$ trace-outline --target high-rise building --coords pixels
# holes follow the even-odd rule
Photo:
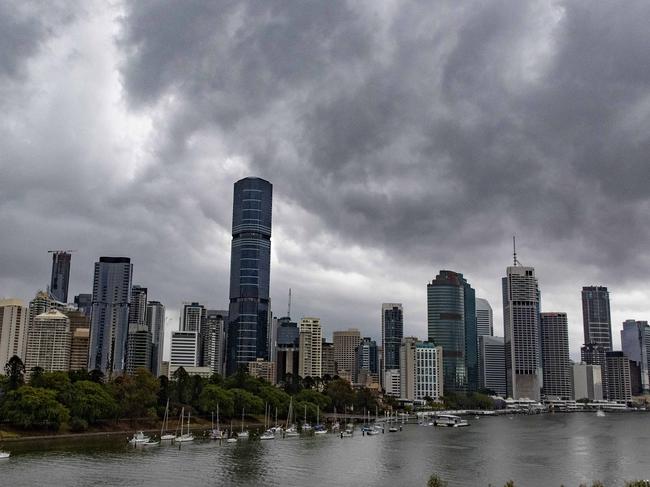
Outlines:
[[[597,286],[584,286],[582,290],[583,325],[584,331],[584,344],[595,344],[603,346],[607,352],[612,350],[612,337],[609,295],[607,287]]]
[[[385,379],[385,370],[400,370],[400,349],[403,336],[404,325],[403,324],[403,307],[401,303],[382,303],[381,313],[382,311],[382,341],[381,345],[382,353],[382,370],[381,374]],[[383,388],[387,388],[384,380]]]
[[[516,265],[507,267],[507,276],[502,279],[505,342],[507,395],[515,399],[529,398],[535,400],[540,400],[540,393],[542,382],[539,317],[540,294],[537,281],[533,267],[522,266],[515,262]]]
[[[62,312],[67,310],[68,308],[65,303],[59,302],[51,295],[43,291],[38,291],[33,299],[29,303],[29,309],[28,328],[33,325],[35,317],[48,311],[54,309]]]
[[[129,257],[100,257],[99,261],[94,264],[93,295],[89,359],[89,369],[97,369],[109,376],[112,372],[121,373],[125,366],[125,354],[128,331],[128,319],[133,267]]]
[[[79,310],[69,310],[64,313],[69,319],[70,323],[71,343],[70,360],[69,370],[84,370],[88,369],[89,342],[90,332],[90,317]]]
[[[638,373],[638,380],[640,387],[640,392],[644,394],[650,393],[650,327],[647,321],[626,320],[621,331],[621,338],[622,350],[629,360],[637,363]]]
[[[4,367],[13,356],[17,355],[24,363],[28,337],[28,310],[23,301],[16,299],[2,299],[0,302],[0,371],[4,371]]]
[[[606,354],[607,370],[608,378],[607,382],[608,386],[608,400],[620,402],[630,402],[632,397],[631,388],[630,361],[622,351],[608,351]]]
[[[600,365],[590,365],[583,363],[572,365],[572,388],[574,400],[587,399],[591,401],[599,400],[603,400],[603,392],[601,374],[601,369]]]
[[[133,323],[129,325],[129,331],[127,339],[127,347],[126,372],[130,374],[134,374],[138,368],[143,368],[149,371],[151,370],[151,357],[152,339],[150,331],[146,324],[141,324]]]
[[[364,337],[356,349],[355,354],[356,356],[353,371],[353,380],[356,384],[360,382],[359,377],[359,373],[371,374],[375,374],[378,380],[379,369],[378,366],[379,364],[378,349],[376,342],[369,337]]]
[[[197,302],[193,302],[191,303],[184,303],[181,318],[180,331],[193,331],[200,332],[205,313],[205,307]]]
[[[477,336],[493,336],[493,311],[491,305],[486,299],[480,298],[476,298],[476,322]]]
[[[601,371],[601,382],[603,398],[608,399],[608,384],[607,363],[606,356],[607,350],[604,346],[593,343],[582,345],[581,350],[581,362],[586,363],[584,364],[599,366]]]
[[[396,397],[400,397],[401,391],[401,369],[386,369],[384,379],[384,386],[385,394],[391,396]]]
[[[129,306],[129,325],[146,325],[147,298],[147,288],[137,285],[132,285],[131,300]]]
[[[502,397],[506,397],[505,349],[504,344],[504,338],[485,335],[479,335],[479,388],[490,391]]]
[[[299,346],[299,374],[302,378],[309,377],[322,377],[322,330],[319,318],[307,317],[301,319],[300,325]]]
[[[290,317],[283,317],[278,319],[276,331],[276,347],[290,347],[297,346],[299,339],[299,329],[297,323],[291,321]]]
[[[58,302],[67,303],[70,271],[71,255],[70,253],[63,251],[52,251],[52,256],[53,260],[52,267],[50,289],[50,293]]]
[[[336,374],[336,366],[334,352],[334,344],[331,342],[327,342],[323,338],[322,347],[322,377],[328,376],[332,379]]]
[[[74,303],[79,311],[83,313],[90,319],[92,312],[92,294],[79,294],[74,297]]]
[[[29,330],[25,363],[25,367],[28,373],[35,367],[41,367],[45,372],[64,371],[69,371],[71,344],[70,319],[58,310],[51,310],[35,317],[33,326]]]
[[[262,179],[250,177],[237,181],[234,186],[230,283],[229,323],[227,337],[227,374],[233,374],[240,366],[247,367],[248,363],[260,358],[267,360],[269,356],[268,343],[269,311],[270,256],[272,217],[272,184]]]
[[[450,392],[465,392],[478,390],[478,343],[476,325],[476,300],[474,291],[464,278],[462,274],[446,270],[441,270],[434,280],[427,285],[428,323],[428,341],[442,347],[444,368],[444,390]]]
[[[180,367],[199,367],[198,359],[199,351],[199,331],[180,331],[172,331],[171,337],[170,358],[169,365],[170,369]]]
[[[146,315],[146,324],[151,334],[152,343],[151,352],[151,367],[152,373],[156,376],[162,375],[161,367],[164,341],[165,313],[165,308],[163,304],[158,301],[148,301]]]
[[[271,384],[275,385],[276,381],[276,366],[275,362],[267,361],[259,358],[255,361],[249,362],[248,367],[248,373],[253,377],[265,380]]]
[[[543,392],[546,397],[551,397],[569,400],[572,396],[571,377],[571,364],[569,352],[568,329],[567,313],[549,312],[540,314],[541,341],[543,374]]]
[[[346,375],[351,376],[354,366],[356,348],[361,341],[361,335],[358,329],[351,328],[347,330],[333,331],[334,355],[336,366],[337,375],[341,376]]]
[[[225,356],[225,328],[228,318],[226,310],[206,310],[202,334],[203,358],[203,366],[210,367],[213,373],[223,375],[223,364]],[[275,378],[270,382],[275,383]]]
[[[441,347],[429,342],[422,342],[414,337],[405,337],[400,348],[400,398],[408,400],[423,400],[428,398],[436,400],[442,397],[444,388],[443,365],[443,351]]]
[[[296,380],[300,375],[300,371],[299,367],[300,359],[299,347],[296,345],[292,346],[278,347],[276,351],[276,383],[283,384],[287,382],[292,382],[288,379],[290,374],[292,380]]]

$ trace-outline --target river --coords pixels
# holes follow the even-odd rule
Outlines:
[[[500,486],[512,478],[518,487],[578,487],[579,483],[601,480],[607,487],[622,486],[624,480],[650,478],[650,413],[608,414],[605,418],[586,413],[471,418],[468,428],[441,428],[405,425],[403,431],[363,437],[358,429],[353,437],[342,439],[334,435],[231,444],[202,441],[176,446],[165,446],[136,449],[127,445],[126,438],[70,439],[39,442],[5,443],[2,448],[12,452],[12,458],[0,461],[0,486],[23,487],[39,485],[80,487],[85,486],[199,487],[224,485],[233,486],[367,486],[388,487],[424,486],[433,472],[449,482],[449,486]]]

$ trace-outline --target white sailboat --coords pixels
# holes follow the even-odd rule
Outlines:
[[[183,433],[184,429],[183,425],[184,411],[183,407],[181,414],[181,430],[180,435],[176,437],[175,442],[189,442],[194,441],[194,437],[190,430],[190,419],[191,413],[188,413],[187,426],[187,433]]]
[[[311,431],[313,429],[312,428],[311,424],[307,422],[307,417],[306,419],[307,411],[307,407],[305,403],[304,408],[304,419],[302,429],[305,432]]]
[[[261,440],[275,440],[275,435],[273,431],[269,428],[270,424],[267,424],[267,417],[268,419],[268,423],[270,423],[270,407],[267,405],[265,408],[265,429],[264,433],[261,434],[260,439]]]
[[[131,439],[129,439],[129,443],[135,445],[143,444],[149,441],[150,441],[150,437],[145,435],[142,431],[138,431],[140,432],[135,433]]]
[[[237,434],[237,439],[248,439],[249,437],[249,431],[244,429],[244,408],[242,408],[241,431]]]
[[[327,429],[322,425],[320,423],[319,411],[319,407],[317,404],[317,419],[316,424],[314,427],[314,434],[317,435],[327,434]]]
[[[292,422],[293,410],[292,401],[292,397],[291,397],[288,411],[287,420],[284,436],[287,438],[300,436],[296,426]]]
[[[168,398],[162,425],[161,426],[160,440],[163,441],[168,442],[172,441],[176,438],[176,434],[167,433],[168,426],[169,420],[169,400]]]
[[[10,453],[8,452],[0,451],[0,459],[5,459],[10,457]]]
[[[217,404],[217,425],[215,429],[214,424],[214,414],[212,414],[212,422],[211,429],[210,438],[214,440],[222,440],[224,436],[223,432],[220,430],[219,417],[219,404]]]

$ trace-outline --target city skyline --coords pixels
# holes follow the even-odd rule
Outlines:
[[[509,237],[518,234],[522,263],[535,267],[547,309],[567,311],[572,358],[582,343],[580,288],[600,284],[610,289],[614,348],[620,348],[619,328],[626,319],[645,320],[650,313],[650,279],[645,271],[648,258],[647,135],[639,130],[650,115],[645,99],[648,74],[638,68],[638,55],[648,43],[646,4],[619,11],[607,2],[533,6],[518,1],[501,8],[462,6],[450,10],[413,6],[400,10],[378,1],[364,7],[335,2],[277,7],[277,15],[268,15],[265,4],[211,8],[206,5],[86,4],[34,9],[8,6],[6,34],[25,43],[7,48],[2,79],[6,125],[0,134],[6,172],[0,196],[2,232],[0,289],[3,296],[27,299],[50,282],[48,249],[77,249],[72,258],[69,295],[91,292],[88,275],[99,255],[128,255],[135,264],[134,279],[165,305],[174,327],[182,301],[199,301],[217,310],[227,307],[232,182],[250,174],[273,181],[275,189],[271,297],[276,316],[283,315],[288,287],[294,288],[293,316],[320,316],[327,335],[334,329],[358,327],[364,335],[377,335],[377,302],[402,302],[405,310],[405,334],[426,336],[426,285],[439,269],[457,269],[494,308],[495,334],[501,335],[500,278],[509,255]],[[242,13],[251,42],[240,43],[224,25]],[[316,18],[323,42],[295,45],[295,39],[312,37]],[[169,28],[159,32],[146,26],[151,17]],[[177,43],[180,31],[188,36],[182,48]],[[274,18],[286,19],[276,32]],[[214,66],[239,66],[223,72]]]

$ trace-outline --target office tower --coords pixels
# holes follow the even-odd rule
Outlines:
[[[583,363],[571,365],[572,373],[572,399],[576,400],[585,399],[592,401],[603,399],[603,394],[601,374],[601,367],[598,365],[590,365]]]
[[[181,322],[180,327],[181,331],[193,331],[200,332],[204,316],[205,316],[205,307],[197,302],[183,303],[183,310],[181,316]]]
[[[622,350],[629,360],[635,362],[638,369],[638,380],[640,387],[641,393],[646,394],[650,393],[650,327],[647,321],[626,320],[621,331],[621,338]]]
[[[71,344],[70,322],[69,318],[58,310],[51,310],[35,317],[33,326],[29,329],[25,365],[28,374],[36,367],[41,367],[45,372],[62,371],[69,371]]]
[[[67,303],[70,270],[71,254],[65,251],[51,251],[53,260],[52,267],[50,288],[49,291],[54,299],[62,303]]]
[[[584,344],[595,344],[603,346],[607,352],[612,350],[612,339],[610,309],[609,296],[607,288],[600,286],[584,286],[582,290],[583,325],[584,331]]]
[[[336,367],[334,355],[334,344],[331,342],[327,342],[323,338],[322,347],[322,376],[324,379],[327,375],[332,379],[336,374]]]
[[[488,390],[502,397],[506,397],[505,349],[503,337],[497,337],[486,335],[479,335],[479,389]]]
[[[139,368],[143,368],[151,372],[152,342],[152,336],[146,324],[129,324],[129,331],[127,339],[126,372],[132,375]]]
[[[541,343],[543,374],[543,388],[544,396],[550,398],[571,399],[571,365],[569,353],[568,332],[568,323],[566,313],[546,312],[540,314]]]
[[[581,362],[590,365],[595,365],[600,367],[601,371],[602,390],[604,399],[608,399],[608,384],[607,363],[606,356],[607,350],[604,346],[592,343],[581,346]]]
[[[283,317],[278,319],[276,331],[276,346],[280,348],[298,346],[299,336],[299,329],[296,322],[292,322],[289,317]]]
[[[198,358],[199,352],[199,331],[182,331],[172,331],[171,337],[170,358],[169,365],[170,369],[180,367],[195,367],[199,366]]]
[[[299,347],[299,374],[302,378],[309,377],[322,377],[322,330],[319,318],[302,318],[300,324]]]
[[[90,319],[92,311],[92,294],[79,294],[74,297],[74,303],[79,311],[83,313]]]
[[[202,335],[203,357],[203,366],[208,367],[216,374],[223,375],[223,364],[225,356],[225,328],[228,318],[226,310],[206,310]],[[271,382],[276,383],[275,379]]]
[[[515,265],[507,267],[507,276],[502,279],[504,328],[505,334],[506,372],[507,396],[517,399],[527,398],[539,401],[542,384],[542,380],[539,319],[539,310],[540,294],[534,268],[520,265],[515,258]]]
[[[15,299],[2,299],[0,302],[0,372],[4,372],[4,367],[13,356],[17,355],[24,363],[28,337],[28,309],[21,300]]]
[[[381,346],[382,350],[382,356],[381,360],[382,364],[381,375],[385,378],[386,370],[400,370],[400,349],[403,336],[403,307],[401,303],[382,303],[381,313],[382,311],[382,342]],[[386,390],[385,379],[383,385]]]
[[[607,370],[608,378],[607,382],[608,386],[608,395],[607,399],[611,401],[624,402],[630,402],[632,397],[631,390],[630,361],[622,351],[608,351],[606,354]]]
[[[391,396],[396,397],[400,397],[401,391],[401,369],[385,369],[384,384],[384,390],[385,394]]]
[[[161,368],[164,340],[165,314],[165,306],[158,301],[148,301],[146,315],[146,324],[151,334],[152,343],[151,352],[151,371],[156,376],[162,375]]]
[[[272,216],[272,184],[260,178],[249,177],[236,182],[234,186],[230,281],[229,323],[227,337],[227,374],[232,374],[241,366],[247,367],[248,362],[254,361],[258,358],[269,359],[268,342],[270,259]]]
[[[376,342],[369,337],[364,337],[355,350],[355,361],[353,371],[353,381],[356,383],[360,383],[359,376],[361,372],[365,375],[375,374],[378,378],[379,371],[378,366],[379,364],[378,349]]]
[[[71,346],[69,370],[86,370],[88,366],[90,327],[90,318],[81,311],[77,310],[70,310],[63,313],[68,316],[71,336]]]
[[[476,298],[476,322],[477,336],[485,335],[486,336],[493,336],[493,311],[491,306],[486,299]]]
[[[128,333],[128,318],[133,268],[129,257],[100,257],[99,261],[95,263],[94,270],[91,326],[89,360],[89,370],[97,369],[109,376],[113,373],[121,373],[125,366],[125,352]]]
[[[299,370],[300,358],[299,348],[296,344],[295,346],[278,347],[276,351],[276,384],[282,384],[292,381],[288,380],[290,375],[292,380],[296,380],[300,375],[300,368]]]
[[[337,375],[343,377],[344,375],[351,377],[354,365],[356,347],[361,343],[361,335],[358,329],[351,328],[347,330],[333,331],[334,355]]]
[[[133,285],[131,292],[131,300],[129,306],[129,325],[146,325],[147,297],[147,288],[137,285]]]
[[[267,339],[268,361],[275,362],[276,358],[277,336],[278,318],[272,316],[271,302],[269,299],[269,310],[268,317],[269,319],[267,331]]]
[[[405,337],[400,348],[400,362],[402,366],[400,370],[400,399],[419,400],[431,399],[436,400],[443,396],[444,385],[443,362],[443,351],[441,347],[429,342],[422,342],[414,337]]]
[[[444,373],[444,390],[448,392],[472,392],[478,390],[478,347],[476,325],[476,301],[474,289],[467,283],[462,274],[446,270],[442,270],[431,283],[427,284],[428,326],[428,341],[442,347],[443,351]]]
[[[276,384],[276,366],[275,362],[267,361],[259,358],[254,361],[248,363],[248,373],[253,377],[257,378],[262,379],[274,385]]]
[[[48,311],[53,309],[64,312],[67,308],[66,304],[58,301],[48,293],[43,291],[38,291],[33,299],[29,303],[29,310],[28,327],[31,327],[34,321],[35,317]]]

